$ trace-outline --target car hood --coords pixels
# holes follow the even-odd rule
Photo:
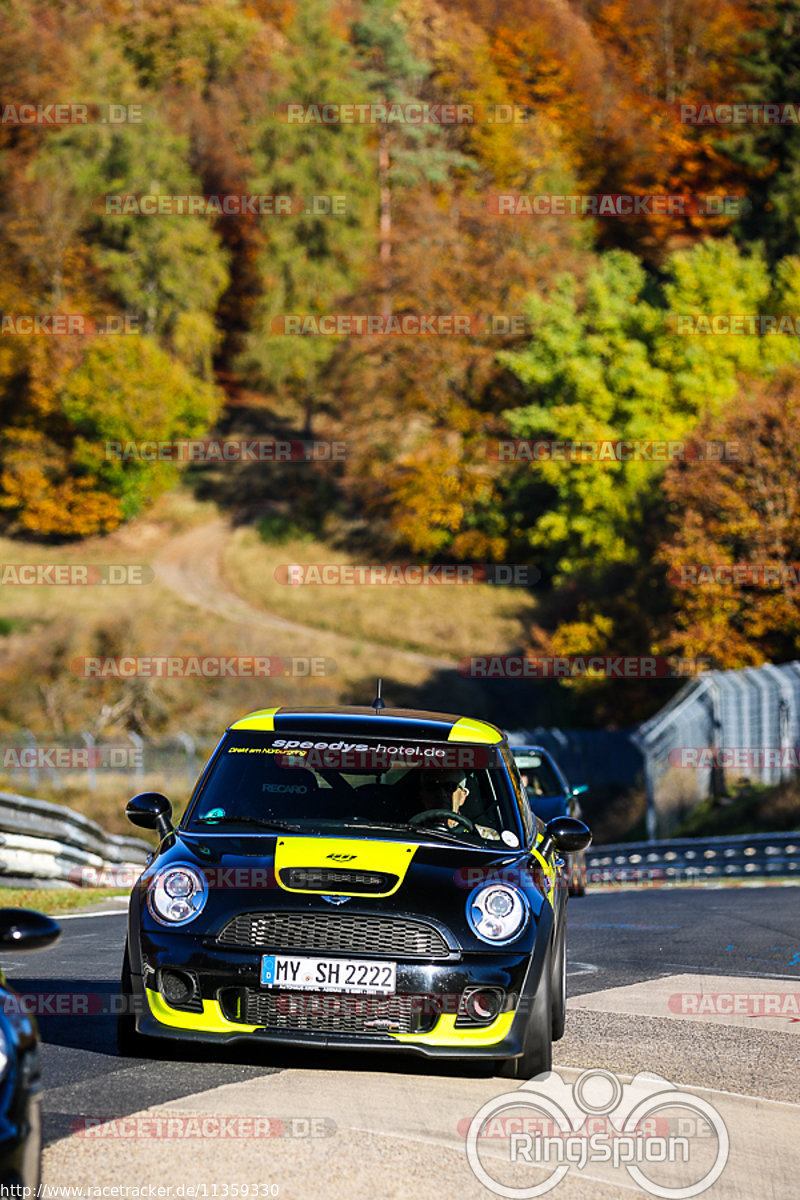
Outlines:
[[[392,839],[281,835],[214,835],[177,833],[165,841],[139,882],[143,894],[151,874],[170,863],[192,864],[202,871],[210,887],[206,911],[210,934],[238,911],[283,909],[297,911],[328,909],[328,896],[347,906],[346,912],[380,912],[428,917],[464,931],[466,902],[473,889],[483,882],[498,880],[514,883],[526,893],[535,919],[545,903],[540,867],[528,852]]]

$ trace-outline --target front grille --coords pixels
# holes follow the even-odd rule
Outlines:
[[[365,996],[310,993],[275,993],[246,989],[227,989],[220,994],[220,1002],[228,1019],[274,1031],[327,1034],[373,1035],[383,1033],[421,1033],[431,1029],[437,1018],[433,1013],[420,1012],[419,997],[413,995]]]
[[[324,951],[348,956],[389,957],[397,959],[422,958],[447,958],[450,952],[444,937],[436,928],[421,921],[401,918],[353,914],[319,913],[262,912],[240,914],[227,924],[218,937],[219,944],[276,951],[281,950],[304,952]]]
[[[280,880],[287,888],[304,889],[325,892],[337,889],[355,893],[372,894],[379,894],[391,891],[398,882],[399,876],[380,872],[352,871],[321,868],[297,867],[280,870]]]

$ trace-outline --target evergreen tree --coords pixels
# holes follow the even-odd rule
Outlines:
[[[749,206],[733,231],[740,240],[746,242],[762,241],[769,262],[800,250],[800,130],[797,125],[753,124],[719,140],[716,148],[738,166],[748,190]],[[738,99],[751,103],[796,104],[800,89],[800,0],[750,0],[751,22],[742,37],[743,47],[740,59],[743,81]]]

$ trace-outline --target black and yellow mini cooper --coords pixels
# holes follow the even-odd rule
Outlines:
[[[457,716],[388,708],[378,698],[372,708],[266,709],[231,724],[205,767],[178,828],[172,828],[170,802],[154,792],[130,800],[126,814],[135,825],[157,831],[161,842],[133,891],[122,974],[119,1038],[121,1053],[139,1053],[152,1037],[217,1042],[251,1039],[282,1045],[409,1051],[428,1056],[487,1060],[512,1077],[529,1077],[551,1067],[552,1041],[563,1034],[566,996],[566,884],[560,856],[586,848],[592,837],[584,824],[564,815],[544,825],[532,815],[513,756],[501,731],[485,722]]]

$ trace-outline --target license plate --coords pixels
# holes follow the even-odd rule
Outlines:
[[[369,994],[393,994],[396,989],[396,964],[383,961],[334,959],[277,955],[264,955],[261,964],[261,986],[293,990]]]

